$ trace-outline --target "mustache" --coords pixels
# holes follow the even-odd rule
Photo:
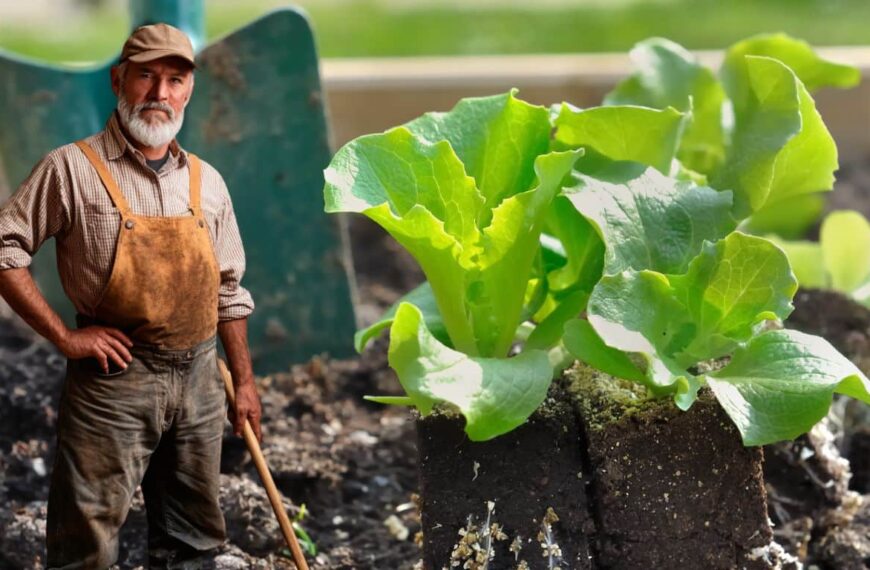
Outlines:
[[[144,102],[134,106],[132,110],[132,115],[139,115],[142,111],[149,110],[157,110],[164,111],[168,116],[170,121],[175,121],[175,112],[173,108],[166,103],[158,102]]]

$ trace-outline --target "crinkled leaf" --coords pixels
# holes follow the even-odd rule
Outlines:
[[[574,318],[564,325],[564,345],[578,359],[601,371],[616,377],[641,383],[645,382],[645,374],[632,361],[627,354],[617,349],[607,346],[587,320]]]
[[[534,161],[536,157],[548,151],[550,132],[549,114],[545,108],[529,104],[514,97],[516,89],[507,93],[489,97],[463,99],[448,113],[428,113],[406,124],[407,128],[419,138],[434,144],[439,141],[448,141],[485,198],[488,209],[494,208],[504,198],[528,190],[535,179]]]
[[[735,353],[730,363],[722,369],[709,375],[707,380],[718,400],[740,431],[745,445],[762,445],[793,438],[807,431],[827,414],[834,392],[846,394],[870,404],[870,383],[857,367],[822,338],[791,330],[764,332]]]
[[[833,182],[833,173],[837,168],[836,146],[815,108],[815,104],[806,89],[790,69],[778,60],[759,56],[745,56],[742,66],[734,68],[733,74],[744,73],[743,79],[748,87],[744,96],[734,101],[735,126],[730,149],[722,170],[713,181],[714,188],[734,190],[735,194],[735,212],[738,217],[746,217],[764,206],[807,193],[829,190]]]
[[[830,276],[830,284],[836,290],[848,293],[865,284],[870,276],[870,223],[857,211],[834,211],[827,216],[821,226],[820,239],[824,268]]]
[[[790,68],[810,92],[829,86],[843,88],[853,87],[859,83],[861,78],[860,71],[852,66],[834,63],[820,58],[808,43],[791,37],[784,33],[758,35],[736,43],[728,49],[720,72],[726,90],[736,106],[743,106],[750,95],[751,88],[746,82],[745,56],[763,56],[778,60]]]
[[[768,240],[735,232],[715,244],[707,243],[700,255],[692,261],[686,274],[668,277],[675,295],[687,310],[694,328],[692,340],[676,358],[685,365],[727,354],[739,343],[752,337],[756,325],[765,320],[784,320],[792,310],[791,300],[797,288],[797,283],[791,271],[785,253]]]
[[[388,204],[394,216],[401,218],[415,208],[427,210],[433,217],[443,223],[445,233],[460,242],[472,241],[479,232],[478,217],[484,208],[484,201],[472,178],[466,175],[463,164],[446,141],[430,144],[419,140],[407,129],[400,127],[381,134],[363,136],[350,142],[339,150],[326,170],[325,203],[327,212],[365,212],[370,208]]]
[[[690,169],[706,174],[713,172],[724,161],[725,145],[725,136],[722,119],[722,110],[725,99],[724,90],[711,70],[699,64],[694,56],[680,45],[664,38],[651,38],[635,45],[630,54],[637,70],[634,74],[619,84],[605,99],[605,105],[637,105],[661,109],[672,107],[678,111],[690,113],[688,123],[679,143],[677,158]]]
[[[733,229],[736,224],[730,216],[731,194],[704,187],[695,187],[690,183],[669,178],[650,168],[636,178],[630,165],[613,163],[611,171],[599,171],[594,177],[576,173],[574,185],[566,195],[578,211],[595,225],[603,237],[606,251],[605,256],[604,273],[610,275],[629,269],[650,269],[663,273],[683,273],[690,260],[698,254],[704,240],[717,240]]]
[[[671,107],[662,110],[636,106],[595,107],[583,110],[576,110],[564,104],[556,121],[556,143],[567,148],[589,147],[613,160],[638,162],[655,168],[664,173],[669,172],[683,126],[684,115]]]
[[[427,329],[441,342],[449,346],[450,342],[448,334],[438,309],[432,289],[430,284],[426,281],[402,297],[387,310],[378,321],[363,329],[356,332],[354,338],[354,345],[358,353],[362,353],[368,343],[391,325],[400,304],[404,302],[412,304],[422,312]]]
[[[772,186],[777,156],[787,142],[801,131],[800,103],[797,82],[792,72],[780,62],[769,58],[747,57],[743,68],[749,88],[744,103],[734,106],[735,124],[731,144],[721,171],[713,179],[714,188],[733,190],[736,214],[742,218],[761,208],[767,200]]]
[[[676,298],[667,276],[657,272],[645,270],[641,271],[628,271],[603,277],[593,291],[587,309],[588,319],[598,334],[607,345],[625,352],[639,353],[650,359],[657,354],[665,357],[677,354],[690,342],[695,328],[686,307]]]
[[[389,363],[396,372],[403,387],[417,408],[425,415],[439,402],[447,402],[457,407],[466,419],[466,432],[473,441],[484,441],[505,433],[521,425],[543,401],[551,381],[553,370],[545,351],[529,350],[509,359],[474,358],[449,348],[438,342],[426,329],[421,312],[411,304],[402,304],[398,310],[391,331]]]
[[[756,324],[765,319],[784,319],[791,310],[790,301],[797,287],[785,254],[769,241],[736,232],[714,244],[707,243],[683,275],[665,275],[652,271],[629,271],[602,278],[593,292],[588,305],[588,319],[606,344],[626,352],[635,352],[660,359],[673,374],[701,361],[721,356],[752,336]]]
[[[655,393],[673,395],[681,408],[687,409],[694,400],[697,382],[673,357],[690,341],[694,327],[686,310],[675,297],[667,277],[654,271],[627,271],[620,274],[603,277],[593,292],[588,305],[587,318],[597,335],[607,346],[625,353],[634,353],[645,362],[644,376],[646,385]]]
[[[776,205],[806,194],[832,190],[834,181],[834,173],[838,168],[838,154],[836,144],[816,108],[815,103],[806,88],[798,82],[799,105],[802,124],[801,130],[795,137],[788,141],[777,157],[773,179],[766,204]]]
[[[465,100],[449,113],[428,115],[401,128],[356,139],[340,149],[325,172],[326,211],[361,211],[382,225],[394,238],[414,255],[428,279],[453,346],[468,355],[506,356],[522,312],[525,290],[536,253],[543,215],[581,151],[537,155],[548,148],[549,124],[547,110],[516,100],[511,93],[502,96]]]

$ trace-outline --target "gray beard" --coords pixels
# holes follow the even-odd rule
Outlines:
[[[184,116],[183,110],[177,115],[171,107],[164,103],[151,102],[141,103],[132,107],[122,95],[118,100],[117,109],[121,123],[127,131],[129,135],[145,147],[154,148],[170,143],[176,136],[182,127]],[[169,119],[165,121],[157,121],[152,124],[144,120],[139,114],[145,109],[160,109],[167,112]]]

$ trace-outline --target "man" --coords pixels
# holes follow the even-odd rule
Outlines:
[[[218,504],[220,447],[226,410],[223,384],[217,368],[215,336],[221,337],[235,382],[236,408],[230,415],[238,435],[247,418],[260,438],[260,404],[254,385],[247,340],[247,316],[254,310],[250,294],[239,285],[246,263],[226,184],[214,168],[181,149],[175,140],[194,87],[194,53],[186,34],[163,23],[136,29],[123,46],[119,64],[111,69],[111,86],[119,101],[103,132],[48,153],[0,212],[0,294],[31,327],[58,347],[69,360],[58,419],[58,443],[48,504],[47,563],[50,568],[107,568],[117,561],[118,532],[127,515],[135,490],[141,483],[148,517],[150,567],[197,568],[225,539],[225,523]],[[47,238],[55,236],[61,282],[78,313],[76,330],[68,329],[38,291],[27,268],[34,253]]]

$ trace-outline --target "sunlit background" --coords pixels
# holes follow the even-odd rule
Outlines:
[[[870,2],[864,0],[395,0],[303,0],[297,3],[311,15],[321,56],[328,58],[474,54],[556,53],[625,51],[638,41],[653,35],[666,36],[691,49],[719,49],[756,32],[783,31],[817,45],[856,45],[870,42]],[[127,0],[0,0],[0,47],[31,57],[53,61],[99,61],[113,56],[128,33]],[[208,38],[218,37],[288,2],[277,0],[205,0]]]

